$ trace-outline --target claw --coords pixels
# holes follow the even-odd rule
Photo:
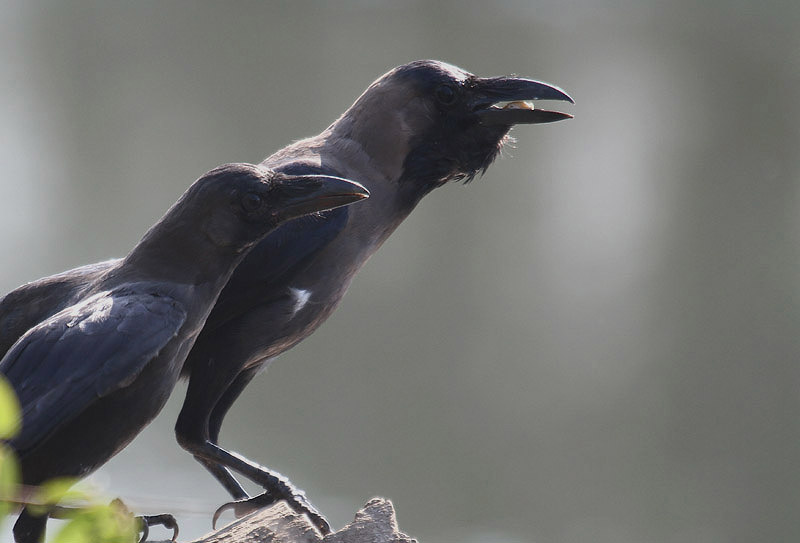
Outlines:
[[[212,519],[212,530],[216,530],[216,524],[220,516],[226,511],[230,509],[235,510],[235,502],[228,502],[217,508],[213,514]]]
[[[231,502],[224,504],[215,510],[212,517],[212,530],[216,530],[216,524],[218,520],[222,513],[229,509],[234,508]]]
[[[139,530],[143,533],[138,543],[144,543],[147,539],[149,535],[149,527],[155,525],[162,525],[164,528],[173,530],[173,534],[171,540],[174,543],[176,542],[179,532],[179,528],[176,519],[170,514],[161,514],[159,515],[152,515],[135,517],[139,522]]]
[[[237,519],[263,508],[273,504],[277,500],[270,494],[265,492],[261,494],[250,498],[228,502],[219,507],[214,513],[212,519],[212,529],[216,530],[216,524],[220,516],[225,512],[229,510],[233,511],[234,515]]]
[[[226,503],[219,507],[214,513],[212,517],[212,529],[216,530],[216,524],[220,516],[228,510],[232,510],[237,519],[268,506],[273,504],[280,499],[285,499],[292,509],[301,514],[306,514],[313,525],[321,532],[323,536],[328,534],[332,531],[328,522],[314,507],[305,497],[303,493],[299,491],[295,491],[291,497],[277,498],[272,494],[268,492],[249,498]]]
[[[173,534],[171,540],[174,543],[176,542],[179,532],[179,528],[176,520],[173,515],[169,514],[134,516],[121,499],[117,498],[110,503],[110,506],[118,509],[123,514],[130,516],[138,525],[138,531],[142,533],[138,543],[144,543],[147,539],[149,535],[149,527],[155,525],[161,525],[168,529],[173,529]]]

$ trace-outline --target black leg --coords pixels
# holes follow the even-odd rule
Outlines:
[[[239,366],[233,364],[217,363],[218,358],[210,357],[203,371],[192,371],[186,397],[176,425],[176,436],[181,446],[188,451],[217,479],[236,501],[225,505],[215,513],[214,519],[227,508],[232,508],[239,514],[256,508],[260,508],[282,499],[287,501],[296,511],[306,513],[315,525],[325,534],[331,531],[326,520],[306,498],[303,492],[295,488],[285,477],[218,446],[216,442],[224,415],[255,374],[256,369],[249,369],[237,374]],[[251,499],[229,470],[237,472],[264,488],[266,493]]]
[[[312,523],[318,528],[323,535],[330,533],[331,529],[329,523],[307,499],[304,493],[298,489],[283,475],[251,461],[236,453],[227,451],[212,443],[207,442],[192,453],[197,457],[202,457],[208,460],[225,466],[237,472],[265,488],[266,492],[256,497],[225,505],[215,513],[215,518],[226,508],[244,508],[249,504],[251,509],[261,508],[278,500],[285,500],[295,511],[307,514]]]
[[[220,483],[231,496],[235,500],[247,499],[249,495],[229,470],[224,466],[216,462],[210,461],[198,455],[194,455],[194,458],[210,472]]]
[[[240,373],[234,380],[232,384],[227,388],[214,406],[208,421],[208,441],[214,444],[218,444],[219,434],[224,417],[237,398],[258,372],[258,367],[254,367]],[[247,493],[227,468],[218,463],[210,461],[202,457],[194,457],[217,479],[235,500],[243,500],[249,497]]]
[[[244,370],[239,373],[214,406],[208,422],[209,441],[216,444],[218,443],[219,434],[224,417],[245,388],[257,374],[261,365]]]
[[[16,543],[40,543],[44,541],[45,529],[48,515],[34,515],[30,514],[27,508],[23,508],[13,528],[13,535]]]
[[[224,414],[252,377],[253,372],[238,373],[239,367],[235,365],[215,364],[211,358],[205,371],[191,373],[187,394],[175,428],[177,440],[183,448],[192,453],[203,443],[207,441],[217,442],[220,427]],[[248,494],[227,468],[202,456],[194,455],[197,460],[213,475],[235,500],[248,498]],[[210,421],[217,405],[227,398],[225,407],[216,419],[218,423],[214,426],[212,433]],[[250,379],[243,377],[240,385],[236,386],[240,375],[251,374]]]

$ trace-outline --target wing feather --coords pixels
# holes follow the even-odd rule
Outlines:
[[[63,310],[29,330],[9,350],[0,362],[0,372],[6,376],[18,395],[23,413],[22,432],[10,442],[19,451],[28,449],[43,439],[59,426],[78,415],[95,401],[131,384],[141,372],[178,333],[186,318],[186,312],[178,302],[169,297],[147,293],[102,292]]]

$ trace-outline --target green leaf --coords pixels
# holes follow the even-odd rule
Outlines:
[[[53,543],[132,543],[137,541],[138,530],[134,517],[122,506],[113,501],[111,505],[92,505],[74,510],[74,514],[52,540]],[[31,500],[42,505],[29,505],[28,509],[33,514],[46,514],[50,506],[65,500],[69,501],[96,502],[92,492],[71,488],[78,480],[71,478],[60,478],[47,481],[38,488]],[[4,500],[12,500],[16,498],[20,476],[19,463],[12,449],[0,441],[0,521],[17,506]],[[0,375],[0,440],[9,439],[18,433],[21,425],[21,410],[13,389],[4,378]]]
[[[97,505],[76,511],[73,518],[53,537],[53,543],[132,543],[136,541],[138,533],[134,519],[126,510],[113,504],[109,505]]]
[[[19,403],[13,389],[4,377],[0,376],[0,439],[9,439],[18,433],[21,425],[21,415]]]
[[[7,446],[0,444],[0,520],[10,513],[16,505],[2,499],[13,499],[16,495],[20,475],[18,462],[12,450]]]
[[[46,513],[50,505],[54,505],[64,500],[78,501],[88,499],[88,494],[79,490],[75,490],[71,488],[77,481],[75,478],[55,478],[45,482],[38,487],[31,499],[32,502],[40,505],[29,505],[29,511],[35,515],[42,515]]]
[[[84,497],[82,492],[70,489],[78,481],[73,478],[54,478],[47,481],[38,487],[37,497],[37,501],[49,504],[54,504],[66,498],[77,499]]]

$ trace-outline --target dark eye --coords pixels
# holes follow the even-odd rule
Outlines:
[[[263,201],[261,196],[257,194],[253,193],[247,193],[242,197],[241,204],[242,208],[247,212],[252,212],[258,210],[261,206]]]
[[[436,98],[441,104],[446,105],[452,105],[456,100],[456,90],[450,85],[441,85],[436,89],[435,94]]]

